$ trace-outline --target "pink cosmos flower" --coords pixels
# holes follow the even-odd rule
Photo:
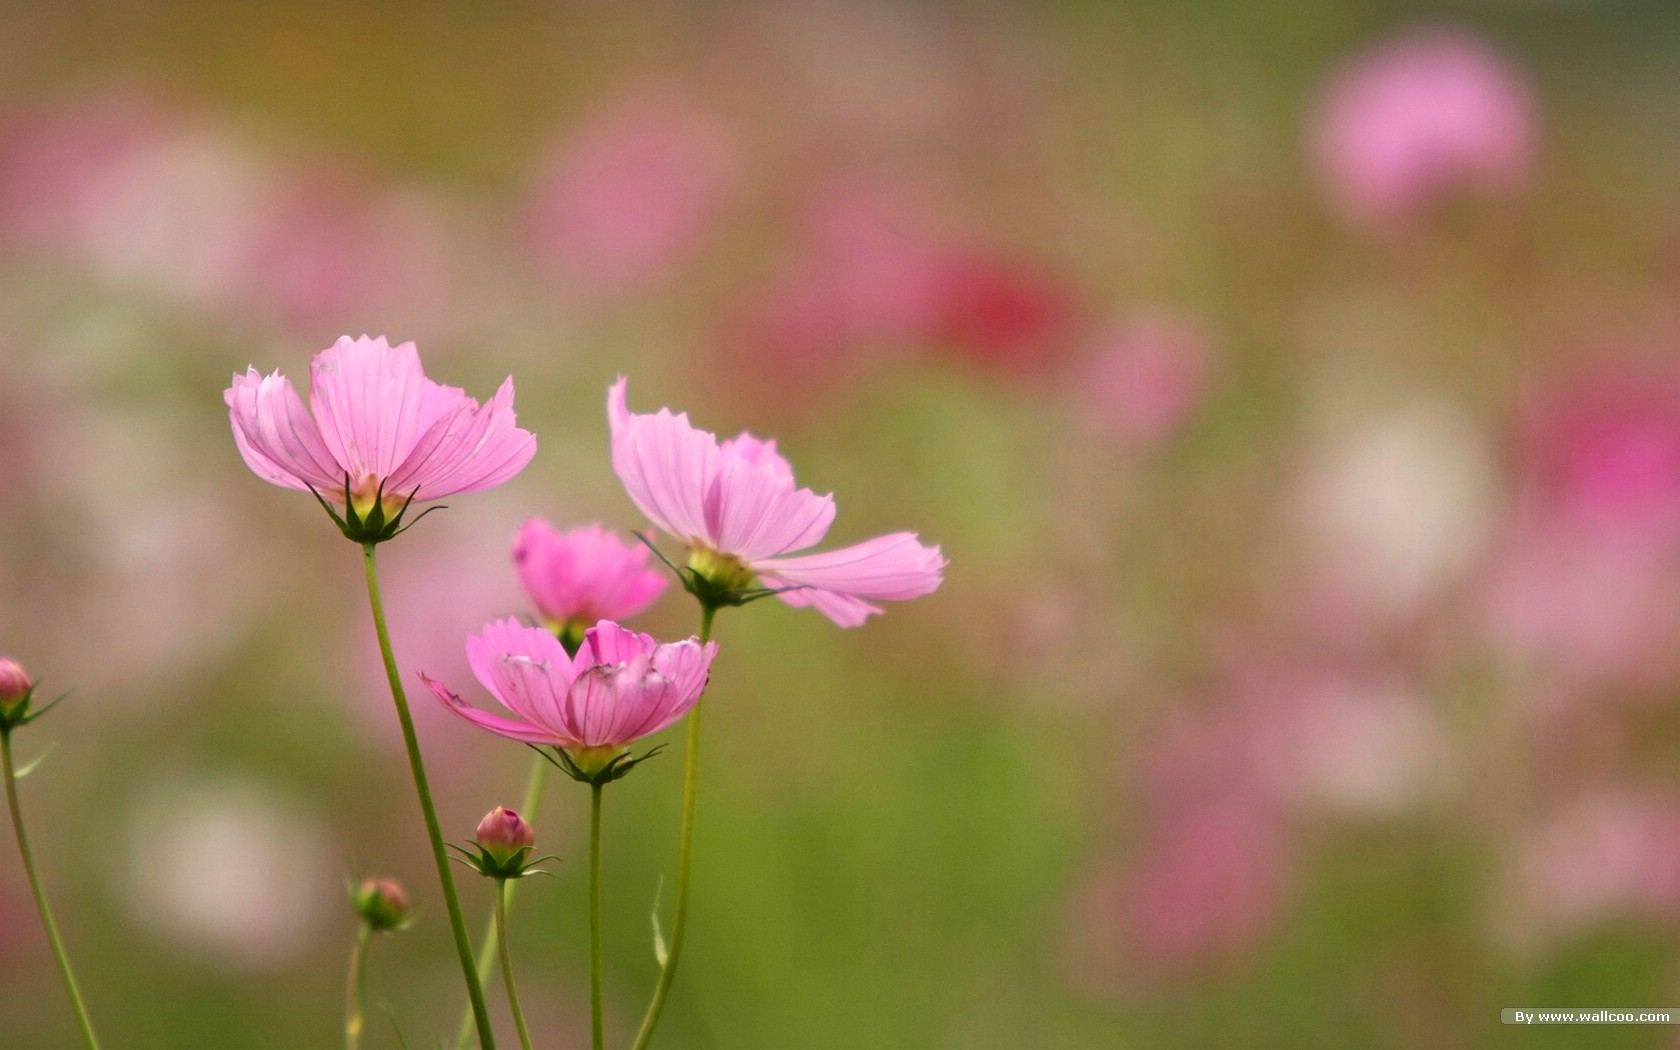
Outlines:
[[[516,535],[513,552],[520,583],[552,631],[575,627],[581,635],[583,626],[601,620],[622,620],[643,611],[664,591],[666,577],[649,567],[649,549],[638,543],[628,543],[599,525],[580,526],[563,533],[541,518],[529,518]]]
[[[940,585],[945,561],[938,546],[924,546],[912,532],[897,532],[828,552],[788,557],[823,540],[836,514],[833,499],[796,486],[790,464],[778,454],[774,440],[763,441],[747,433],[719,442],[715,435],[692,427],[686,413],[673,415],[668,408],[651,415],[632,415],[626,405],[627,380],[621,376],[608,392],[613,466],[634,503],[653,523],[692,549],[690,568],[703,577],[740,589],[755,577],[790,606],[813,607],[842,627],[857,626],[881,609],[870,601],[910,599],[931,593]]]
[[[467,642],[468,659],[476,679],[517,718],[496,715],[468,705],[459,696],[425,675],[421,678],[445,706],[476,726],[521,742],[563,748],[585,773],[605,770],[629,744],[677,722],[700,699],[717,646],[694,639],[665,645],[606,620],[587,630],[576,657],[568,656],[552,632],[507,619],[490,624]]]
[[[716,229],[736,179],[735,143],[718,119],[676,88],[652,86],[617,103],[579,128],[560,147],[542,181],[529,219],[541,252],[567,287],[599,301],[612,302],[646,289],[697,253]]]
[[[1353,223],[1373,230],[1403,226],[1445,195],[1466,189],[1505,196],[1524,187],[1534,165],[1538,137],[1536,107],[1528,81],[1499,54],[1473,36],[1448,29],[1425,29],[1404,34],[1350,60],[1329,80],[1316,120],[1313,146],[1337,207]]]
[[[1072,396],[1082,410],[1088,428],[1101,437],[1139,446],[1152,446],[1171,436],[1197,408],[1205,396],[1214,366],[1209,337],[1191,320],[1167,313],[1148,313],[1124,320],[1103,337],[1093,353],[1073,371],[1077,389]]]
[[[248,466],[262,479],[283,487],[313,491],[323,499],[346,504],[352,526],[371,514],[375,521],[393,524],[406,503],[492,488],[514,477],[535,455],[535,436],[515,426],[512,377],[506,378],[494,397],[482,407],[458,388],[442,386],[425,377],[413,342],[391,347],[384,337],[341,338],[312,361],[309,410],[279,370],[266,377],[251,368],[224,393],[236,442]]]

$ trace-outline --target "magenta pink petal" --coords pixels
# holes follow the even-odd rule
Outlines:
[[[598,525],[580,527],[561,533],[543,519],[531,518],[520,528],[515,540],[513,554],[521,584],[543,616],[553,624],[580,623],[627,618],[644,610],[667,586],[666,576],[649,567],[650,552],[642,543],[623,540]]]

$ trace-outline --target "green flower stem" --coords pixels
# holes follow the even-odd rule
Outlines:
[[[347,1000],[347,1018],[345,1032],[345,1050],[357,1050],[365,1023],[364,993],[368,952],[372,931],[367,923],[363,922],[360,926],[351,954]]]
[[[0,728],[0,767],[3,771],[10,814],[18,847],[36,905],[85,1044],[91,1050],[98,1050],[99,1045],[42,887],[26,834],[18,797],[11,743],[11,730]]]
[[[592,783],[589,859],[589,902],[590,974],[593,1050],[603,1050],[604,1040],[601,952],[600,889],[600,832],[602,789],[601,783]]]
[[[511,959],[506,913],[506,902],[510,887],[508,880],[498,880],[496,894],[495,917],[499,938],[501,964],[509,1002],[522,1050],[533,1050],[518,997]]]
[[[684,789],[679,837],[679,849],[673,921],[667,953],[640,1029],[633,1045],[633,1050],[644,1050],[649,1044],[675,973],[684,939],[687,911],[697,779],[701,702],[696,703],[687,716],[688,724]],[[702,644],[709,641],[716,607],[703,602],[699,638]]]
[[[415,785],[465,982],[476,1023],[482,1050],[495,1050],[494,1036],[444,846],[414,726],[393,653],[381,599],[375,560],[375,543],[363,544],[365,576],[371,608],[381,653],[402,732]]]
[[[535,823],[550,765],[548,761],[539,755],[534,760],[520,812],[528,821]],[[495,908],[488,917],[478,952],[478,975],[481,986],[489,982],[498,952],[499,937]],[[474,1016],[470,1006],[463,1008],[455,1042],[458,1050],[468,1050],[474,1025]],[[506,884],[506,908],[511,911],[517,881],[511,881]]]

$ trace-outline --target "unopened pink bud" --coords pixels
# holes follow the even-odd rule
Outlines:
[[[478,826],[475,840],[484,852],[500,864],[505,864],[522,850],[534,846],[535,830],[516,812],[505,807],[497,807],[485,816]]]
[[[368,878],[352,893],[352,903],[355,911],[373,931],[391,930],[402,926],[410,917],[411,905],[403,887],[392,878]]]
[[[33,684],[23,667],[11,658],[0,658],[0,715],[9,715],[15,713],[29,698],[33,688]]]

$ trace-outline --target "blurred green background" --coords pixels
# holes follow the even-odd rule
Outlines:
[[[22,789],[38,852],[92,1011],[109,1048],[338,1046],[352,919],[345,877],[396,875],[421,906],[418,926],[374,945],[369,1048],[432,1046],[461,1016],[459,982],[361,592],[357,556],[310,500],[256,480],[236,455],[220,393],[248,365],[304,378],[309,357],[346,332],[416,340],[431,376],[483,398],[510,372],[538,458],[508,486],[452,501],[383,554],[398,659],[475,697],[460,644],[490,618],[527,612],[507,551],[524,518],[642,527],[608,466],[604,390],[624,373],[633,408],[686,410],[702,428],[777,437],[804,485],[837,495],[836,543],[908,527],[951,559],[943,589],[850,631],[772,601],[722,613],[709,698],[690,938],[657,1046],[698,1048],[1481,1047],[1513,1034],[1552,1045],[1671,1046],[1672,1028],[1504,1032],[1502,1006],[1664,1007],[1680,996],[1680,212],[1680,14],[1668,3],[1060,3],[5,5],[0,78],[0,648],[70,701],[17,738],[23,760],[55,748]],[[627,1045],[654,979],[648,912],[673,875],[681,757],[669,753],[607,792],[608,1039]],[[587,1045],[583,788],[553,782],[535,824],[558,874],[524,888],[513,946],[538,1047]],[[0,1045],[31,1050],[76,1044],[11,844],[0,850]],[[414,696],[447,838],[523,792],[530,754],[448,718]],[[635,624],[668,639],[693,631],[697,612],[679,591]],[[462,880],[475,927],[490,896]]]

